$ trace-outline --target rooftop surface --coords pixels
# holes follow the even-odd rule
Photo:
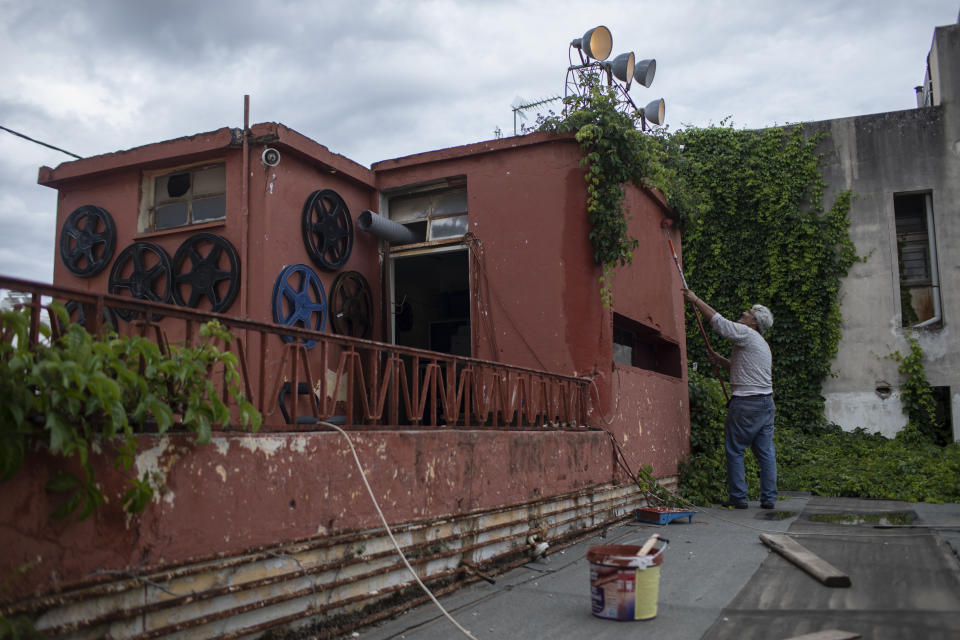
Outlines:
[[[633,521],[495,577],[495,584],[477,582],[439,600],[457,622],[477,638],[522,639],[603,639],[645,637],[661,640],[786,639],[836,628],[874,639],[960,638],[960,505],[813,497],[794,493],[780,499],[775,512],[762,510],[754,501],[748,510],[706,509],[663,526]],[[589,548],[605,544],[642,545],[654,532],[669,540],[661,569],[657,616],[648,621],[619,621],[595,617],[591,611]],[[446,640],[465,636],[430,603],[353,635],[368,640]],[[760,542],[760,533],[787,534],[812,553],[849,576],[852,584],[847,588],[828,587]]]

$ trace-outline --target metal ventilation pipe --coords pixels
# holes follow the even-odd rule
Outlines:
[[[390,220],[370,210],[365,210],[358,216],[357,223],[359,228],[393,244],[407,244],[416,242],[416,235],[406,227]]]

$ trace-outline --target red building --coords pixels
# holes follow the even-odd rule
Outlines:
[[[401,607],[383,599],[409,588],[409,577],[391,550],[343,436],[315,424],[318,417],[343,425],[350,434],[378,503],[423,577],[442,592],[473,578],[475,568],[508,566],[526,560],[534,535],[557,548],[590,531],[631,517],[644,495],[617,463],[618,441],[628,466],[648,465],[669,485],[690,446],[681,285],[664,233],[671,213],[654,191],[625,187],[630,233],[640,242],[632,264],[615,272],[613,309],[604,308],[590,240],[581,152],[574,138],[541,133],[445,149],[376,163],[369,170],[278,123],[262,123],[248,128],[219,130],[41,169],[39,182],[59,191],[54,296],[99,296],[106,317],[122,332],[135,331],[137,313],[104,303],[104,294],[176,304],[189,312],[169,312],[155,323],[171,343],[191,337],[194,312],[222,314],[243,347],[245,383],[265,418],[261,432],[218,431],[211,445],[196,445],[187,433],[143,434],[135,471],[161,474],[166,487],[139,517],[128,517],[116,506],[125,480],[119,472],[104,469],[106,506],[89,521],[50,521],[55,499],[42,489],[57,463],[39,455],[5,487],[1,521],[19,524],[0,528],[1,568],[8,578],[0,609],[32,615],[40,628],[127,637],[189,633],[240,637],[278,627],[341,623],[341,615],[360,610],[367,621]],[[287,336],[274,323],[294,328]]]

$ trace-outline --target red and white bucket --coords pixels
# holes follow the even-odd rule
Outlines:
[[[663,551],[667,548],[668,540],[658,539],[662,546],[641,555],[642,547],[637,545],[604,545],[589,548],[587,557],[590,567],[590,577],[592,614],[597,617],[624,621],[653,619],[657,614],[660,571],[663,560]]]

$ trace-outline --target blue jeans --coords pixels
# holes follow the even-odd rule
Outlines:
[[[777,475],[775,451],[773,440],[775,407],[772,396],[733,396],[729,404],[725,425],[725,447],[729,498],[733,502],[747,502],[747,490],[743,458],[747,447],[751,447],[760,468],[761,492],[761,502],[773,504],[777,498]]]

